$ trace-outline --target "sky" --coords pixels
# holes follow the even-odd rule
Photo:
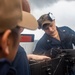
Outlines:
[[[41,15],[49,13],[49,12],[53,13],[54,17],[55,15],[56,26],[60,27],[61,26],[67,26],[74,30],[75,30],[75,0],[28,0],[31,8],[31,15],[32,13],[37,20]],[[34,34],[35,36],[35,40],[39,40],[43,35],[44,33],[44,31],[40,29],[41,30],[38,29],[33,31],[25,29],[22,33],[23,34]]]

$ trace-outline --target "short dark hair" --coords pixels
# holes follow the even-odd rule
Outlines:
[[[37,21],[38,21],[38,26],[39,24],[38,28],[41,29],[42,28],[42,24],[43,22],[48,20],[51,21],[51,22],[55,20],[55,19],[52,13],[49,12],[48,14],[45,14],[40,17]]]

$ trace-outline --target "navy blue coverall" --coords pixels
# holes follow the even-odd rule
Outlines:
[[[17,73],[17,75],[29,75],[30,73],[29,64],[26,53],[23,48],[24,47],[19,46],[17,54],[13,62],[12,61],[12,66],[16,69]]]
[[[40,54],[40,55],[45,53],[47,51],[53,49],[51,48],[58,49],[73,49],[73,43],[75,46],[75,32],[71,29],[68,27],[65,26],[61,27],[57,27],[58,33],[59,33],[60,41],[56,39],[45,33],[42,37],[37,43],[33,53],[36,54]]]

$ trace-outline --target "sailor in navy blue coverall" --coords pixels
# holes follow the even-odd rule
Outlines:
[[[48,13],[50,14],[45,14],[41,16],[38,20],[39,28],[43,30],[44,30],[45,33],[44,34],[41,39],[37,42],[35,49],[33,53],[36,54],[43,54],[47,51],[53,48],[58,49],[73,49],[73,43],[75,46],[75,32],[73,30],[66,26],[61,27],[57,27],[55,24],[55,19],[52,13]]]
[[[57,27],[55,24],[55,19],[52,13],[47,13],[49,14],[45,14],[43,15],[38,19],[39,29],[41,29],[45,32],[41,39],[37,42],[36,46],[33,52],[33,54],[45,55],[46,53],[50,51],[50,52],[54,53],[51,55],[56,56],[56,52],[57,53],[59,52],[54,50],[52,51],[50,50],[55,49],[63,49],[61,50],[66,49],[73,49],[73,43],[75,46],[75,32],[73,30],[66,26],[61,27]],[[73,74],[71,73],[71,75],[75,75]]]

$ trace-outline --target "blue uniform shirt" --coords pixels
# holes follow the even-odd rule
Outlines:
[[[58,49],[73,49],[72,43],[73,44],[75,45],[75,32],[71,29],[68,27],[64,26],[62,27],[57,27],[58,33],[59,33],[60,41],[56,39],[45,33],[42,37],[38,42],[33,53],[36,54],[43,54],[47,51],[53,49],[51,48]]]
[[[15,67],[16,71],[17,69],[17,75],[29,75],[29,65],[28,60],[26,54],[26,53],[22,47],[20,46],[19,46],[17,54],[14,61],[12,62],[12,66]]]
[[[0,75],[16,75],[16,69],[13,67],[12,67],[10,62],[4,58],[5,59],[0,59]]]

